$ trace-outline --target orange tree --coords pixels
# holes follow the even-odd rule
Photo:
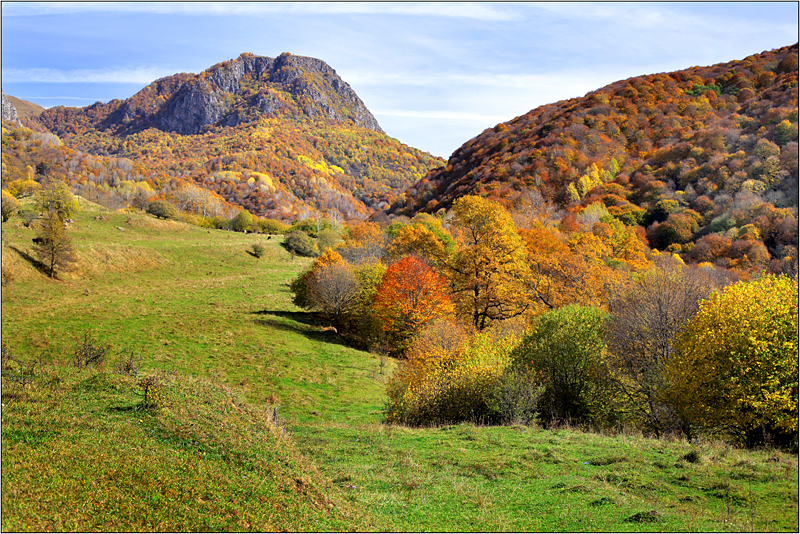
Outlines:
[[[456,243],[456,252],[448,264],[447,269],[458,315],[470,321],[475,328],[483,329],[492,321],[506,319],[520,315],[528,309],[530,304],[525,282],[528,272],[525,247],[508,212],[498,203],[476,196],[464,196],[454,202],[450,224],[453,237]]]
[[[798,282],[785,277],[766,276],[750,282],[739,282],[712,296],[702,303],[699,311],[678,336],[675,347],[678,354],[667,364],[672,384],[672,397],[684,417],[701,429],[726,432],[741,443],[751,446],[767,440],[770,436],[779,444],[796,443],[798,427]]]
[[[408,256],[389,266],[375,295],[373,305],[375,317],[380,321],[382,328],[387,335],[393,353],[400,354],[404,351],[410,339],[424,326],[431,321],[453,311],[453,306],[447,294],[447,282],[443,277],[437,274],[423,261],[413,256]]]

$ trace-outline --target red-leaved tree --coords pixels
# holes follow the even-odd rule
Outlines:
[[[414,256],[407,256],[389,266],[374,297],[374,314],[380,321],[390,347],[390,353],[402,354],[413,336],[424,326],[435,319],[453,312],[453,306],[447,294],[447,282],[442,276],[434,272],[425,262]]]

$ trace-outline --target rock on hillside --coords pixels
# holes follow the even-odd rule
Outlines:
[[[7,99],[13,104],[16,109],[18,117],[22,122],[30,119],[36,119],[46,108],[31,102],[17,98],[11,95],[6,95]]]
[[[234,126],[264,116],[302,116],[326,118],[382,132],[378,123],[355,92],[322,60],[285,53],[274,59],[245,53],[238,58],[218,64],[199,74],[178,74],[157,80],[129,99],[96,104],[82,109],[58,107],[47,110],[39,119],[56,134],[78,133],[79,123],[119,134],[128,134],[151,127],[180,134],[196,134],[211,126]]]
[[[3,91],[2,94],[2,122],[11,122],[16,124],[20,124],[16,108]]]

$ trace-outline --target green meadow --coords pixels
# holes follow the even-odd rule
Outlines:
[[[798,531],[798,457],[778,450],[740,450],[719,442],[650,439],[628,433],[603,435],[567,428],[547,431],[525,426],[485,427],[466,424],[421,429],[382,424],[386,382],[397,363],[347,346],[339,336],[292,304],[288,283],[309,264],[307,259],[293,258],[279,246],[280,238],[205,229],[135,213],[117,213],[84,201],[70,232],[80,259],[74,270],[52,281],[30,264],[32,230],[17,216],[3,224],[2,338],[7,348],[2,376],[2,530],[7,531],[298,531]],[[73,355],[88,334],[96,346],[110,346],[102,365],[78,368]],[[261,260],[247,252],[257,242],[268,248]],[[131,360],[138,373],[120,371],[118,363]],[[154,385],[145,397],[145,380]]]

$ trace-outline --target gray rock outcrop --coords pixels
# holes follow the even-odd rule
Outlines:
[[[22,124],[19,120],[16,108],[10,100],[5,95],[4,91],[2,91],[2,122],[9,122],[18,125]]]

